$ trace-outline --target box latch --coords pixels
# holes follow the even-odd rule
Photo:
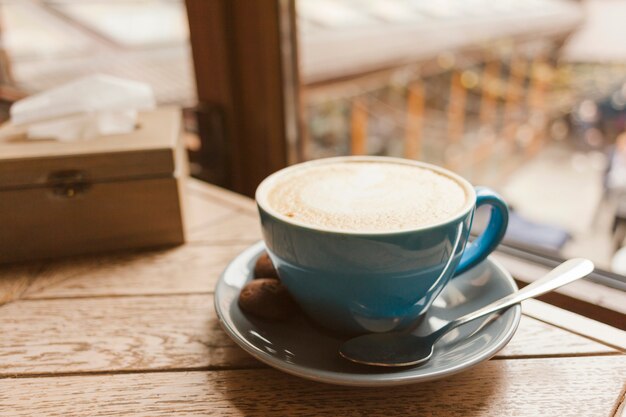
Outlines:
[[[47,183],[54,195],[66,198],[73,198],[78,195],[86,193],[91,186],[90,180],[89,181],[85,172],[81,170],[59,170],[48,174]]]

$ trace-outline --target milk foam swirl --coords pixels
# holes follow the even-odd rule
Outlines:
[[[438,223],[455,216],[465,207],[468,197],[465,190],[456,180],[432,170],[412,165],[382,162],[345,161],[305,167],[278,178],[267,194],[269,206],[283,215],[311,226],[348,231],[391,231],[422,227]]]

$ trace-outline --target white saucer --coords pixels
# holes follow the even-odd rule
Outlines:
[[[469,323],[449,333],[436,344],[433,356],[427,363],[419,366],[403,368],[380,368],[354,364],[342,358],[338,352],[339,346],[346,339],[316,327],[301,313],[285,322],[265,320],[246,314],[239,309],[237,301],[240,290],[252,277],[252,272],[256,259],[265,249],[262,241],[248,248],[235,258],[224,271],[217,284],[215,294],[215,308],[222,327],[237,344],[256,358],[275,368],[300,377],[326,383],[355,386],[387,386],[421,382],[442,378],[465,370],[491,357],[506,345],[516,331],[521,315],[521,307],[516,305],[489,323],[489,318]],[[429,333],[446,322],[482,307],[515,291],[517,287],[509,273],[491,258],[451,281],[430,308],[424,321],[415,333]]]

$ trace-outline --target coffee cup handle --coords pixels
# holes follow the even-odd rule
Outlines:
[[[494,191],[486,187],[476,187],[476,209],[481,206],[486,205],[491,206],[491,210],[489,222],[485,230],[474,240],[467,244],[460,261],[455,272],[456,276],[472,268],[482,261],[498,246],[505,234],[507,228],[509,216],[508,206],[502,198]]]

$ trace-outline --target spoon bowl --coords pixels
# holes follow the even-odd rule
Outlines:
[[[431,336],[421,337],[415,336],[409,333],[381,333],[377,334],[370,334],[350,339],[341,346],[340,353],[345,358],[358,363],[374,366],[393,367],[413,366],[427,361],[432,357],[434,350],[434,342]]]

